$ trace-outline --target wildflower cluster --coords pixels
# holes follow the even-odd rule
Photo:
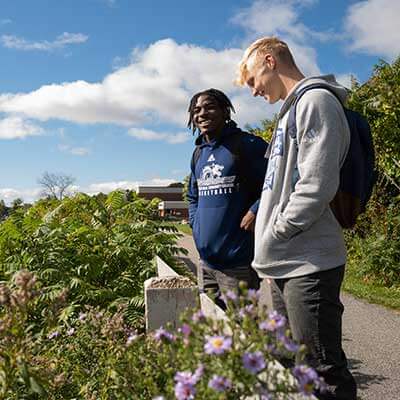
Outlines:
[[[240,293],[230,292],[226,294],[228,321],[216,321],[206,317],[202,311],[189,312],[183,317],[181,326],[176,330],[169,326],[161,327],[149,335],[145,335],[128,324],[124,317],[126,311],[122,308],[115,308],[111,311],[90,306],[73,309],[67,318],[62,308],[53,305],[61,300],[55,298],[54,302],[40,303],[38,294],[40,286],[33,275],[23,271],[22,276],[16,276],[10,285],[0,287],[1,316],[0,325],[0,350],[11,362],[8,368],[0,371],[6,378],[4,385],[0,382],[0,394],[6,398],[11,392],[20,398],[28,397],[33,393],[42,398],[80,398],[87,400],[102,398],[113,398],[121,400],[134,398],[160,400],[222,399],[231,400],[253,396],[265,400],[284,397],[293,393],[311,394],[315,389],[322,390],[324,385],[313,369],[302,363],[291,369],[279,367],[276,362],[279,358],[303,360],[304,349],[292,340],[284,317],[275,312],[268,313],[258,305],[259,295],[257,291],[242,289]],[[44,315],[39,329],[32,330],[31,315]],[[58,310],[56,314],[42,312],[47,309]]]
[[[172,393],[177,400],[204,399],[235,399],[255,395],[260,399],[266,400],[293,393],[301,393],[305,395],[311,395],[315,389],[321,389],[323,384],[313,369],[301,364],[292,369],[282,367],[276,362],[279,358],[292,359],[294,364],[294,357],[301,361],[304,357],[304,347],[292,341],[287,325],[286,318],[274,311],[269,313],[259,307],[259,291],[242,289],[240,293],[229,291],[224,294],[229,321],[217,321],[207,318],[200,310],[185,317],[182,325],[175,334],[169,327],[159,329],[152,335],[158,346],[159,357],[168,360],[169,366],[179,365],[179,369],[163,368],[164,378],[171,382],[170,387],[153,394],[153,398],[170,398]]]

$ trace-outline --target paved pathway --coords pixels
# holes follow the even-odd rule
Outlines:
[[[400,313],[386,309],[386,308],[361,301],[345,293],[342,293],[342,300],[345,307],[343,322],[343,345],[350,364],[351,370],[358,384],[359,397],[363,400],[400,400]],[[198,255],[191,236],[186,235],[180,239],[180,245],[189,251],[188,256],[182,257],[192,271],[195,271]]]

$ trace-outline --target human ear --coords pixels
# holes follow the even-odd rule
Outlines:
[[[270,70],[274,70],[276,66],[276,61],[275,57],[271,54],[266,54],[265,57],[265,63],[268,67]]]

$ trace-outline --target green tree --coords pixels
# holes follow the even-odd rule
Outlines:
[[[400,192],[400,95],[399,91],[400,83],[400,58],[391,64],[381,61],[375,68],[372,76],[365,84],[361,85],[355,83],[349,101],[349,106],[365,115],[369,121],[372,131],[376,153],[377,166],[382,180],[379,184],[384,191],[388,182],[396,188],[397,196]]]

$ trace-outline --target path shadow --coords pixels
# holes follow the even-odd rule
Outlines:
[[[369,374],[365,373],[360,370],[363,364],[361,360],[350,358],[348,360],[349,368],[355,379],[359,390],[364,390],[368,388],[372,384],[382,384],[388,379],[386,376],[378,374]]]
[[[196,265],[189,257],[185,256],[178,256],[178,259],[183,262],[192,273],[196,276],[197,276],[197,267]]]

